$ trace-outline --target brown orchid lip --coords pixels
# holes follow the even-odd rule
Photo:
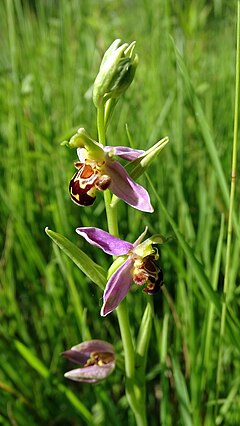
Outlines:
[[[161,268],[156,265],[156,269],[157,268],[155,277],[149,277],[149,279],[145,288],[144,287],[144,292],[145,292],[149,295],[153,295],[157,294],[160,290],[164,283],[163,276],[163,272]]]
[[[109,188],[110,184],[111,184],[111,180],[110,176],[106,175],[101,175],[96,179],[95,186],[99,191],[103,191]]]
[[[69,185],[69,190],[72,201],[81,206],[91,206],[94,202],[96,197],[95,193],[96,191],[95,186],[95,182],[97,178],[96,174],[93,168],[89,164],[79,163],[75,163],[75,165],[78,169],[72,178]]]
[[[69,190],[72,201],[81,206],[89,206],[93,204],[95,200],[96,196],[95,195],[95,188],[93,184],[85,181],[83,185],[83,181],[81,177],[81,170],[77,171],[71,180],[69,186]]]
[[[153,295],[157,293],[160,289],[163,284],[163,273],[161,268],[156,264],[155,259],[155,255],[149,255],[143,258],[141,262],[138,259],[137,263],[137,267],[133,270],[133,280],[135,284],[142,285],[146,284],[144,291],[148,294]]]
[[[74,162],[75,166],[78,170],[77,171],[72,178],[69,185],[69,189],[71,200],[80,206],[89,206],[93,204],[96,198],[96,190],[103,191],[107,189],[111,183],[111,177],[105,174],[101,174],[101,166],[94,161],[89,163]]]

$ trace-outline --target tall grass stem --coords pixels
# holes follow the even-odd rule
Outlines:
[[[231,244],[232,240],[233,218],[234,206],[236,183],[236,175],[237,153],[238,144],[239,110],[239,96],[240,74],[240,0],[238,0],[237,9],[237,23],[236,46],[236,71],[235,94],[234,121],[233,139],[232,162],[231,182],[230,193],[230,199],[228,223],[227,236],[226,259],[224,280],[223,293],[224,298],[223,299],[221,319],[220,330],[220,339],[218,359],[217,378],[217,396],[221,380],[222,360],[222,350],[223,338],[225,329],[227,305],[230,297],[229,290],[230,286],[229,283],[231,259]]]

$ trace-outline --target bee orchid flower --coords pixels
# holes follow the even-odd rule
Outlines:
[[[105,316],[114,310],[125,297],[130,289],[132,282],[138,285],[143,286],[146,293],[152,295],[158,292],[163,283],[163,273],[161,268],[157,265],[156,261],[159,257],[157,249],[151,245],[156,244],[163,244],[166,240],[161,235],[157,234],[147,239],[143,243],[142,241],[146,234],[147,228],[133,244],[116,237],[103,230],[93,227],[80,227],[75,231],[91,244],[100,248],[108,254],[122,257],[117,259],[113,263],[109,271],[111,275],[106,285],[103,296],[103,304],[100,315]]]
[[[80,368],[75,369],[68,372],[63,376],[74,381],[92,383],[96,383],[104,379],[111,374],[115,367],[115,352],[113,346],[109,343],[104,341],[98,340],[89,340],[91,341],[86,341],[74,346],[69,350],[62,353],[63,356],[69,360],[80,365]]]
[[[139,210],[147,212],[153,212],[153,208],[151,204],[148,192],[140,185],[133,180],[122,165],[113,158],[113,156],[118,156],[129,161],[133,160],[144,154],[144,150],[136,150],[128,147],[120,146],[113,147],[111,146],[103,146],[97,142],[91,139],[84,129],[79,129],[77,133],[70,140],[68,146],[73,147],[77,147],[77,153],[79,160],[74,163],[77,170],[70,182],[69,188],[71,199],[77,204],[81,206],[88,206],[93,204],[96,198],[96,190],[103,191],[109,188],[111,192],[131,206]]]

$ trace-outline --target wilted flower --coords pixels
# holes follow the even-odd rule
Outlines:
[[[135,182],[120,163],[113,159],[114,154],[124,159],[131,161],[144,154],[144,151],[122,146],[113,147],[111,146],[103,146],[90,138],[90,137],[84,129],[80,128],[77,133],[70,140],[68,144],[71,147],[77,147],[77,153],[80,161],[74,163],[77,170],[70,182],[69,188],[71,199],[77,204],[81,206],[88,206],[93,204],[96,199],[96,190],[103,191],[109,188],[116,196],[120,198],[133,207],[142,211],[149,212],[153,212],[153,208],[151,204],[148,192],[140,185]]]
[[[116,39],[110,46],[105,53],[102,60],[99,71],[93,86],[93,101],[96,107],[98,107],[105,101],[111,98],[117,98],[126,91],[133,80],[138,62],[138,57],[135,53],[134,55],[135,41],[130,44],[125,43],[121,44],[121,39]]]
[[[115,354],[113,346],[109,343],[104,341],[98,340],[89,340],[81,343],[62,353],[64,357],[75,363],[80,364],[81,367],[70,371],[64,374],[65,377],[75,381],[92,383],[96,383],[104,379],[109,376],[115,367]]]
[[[161,268],[155,262],[159,257],[157,249],[151,246],[154,244],[160,244],[166,241],[160,234],[154,235],[143,242],[141,242],[146,234],[147,228],[133,244],[116,237],[103,230],[93,227],[81,227],[76,229],[76,232],[87,240],[91,244],[100,248],[105,252],[111,255],[118,256],[123,256],[121,264],[116,271],[113,262],[112,268],[114,271],[106,285],[103,297],[103,304],[100,315],[105,316],[114,310],[124,298],[127,294],[133,282],[138,285],[144,285],[144,292],[152,295],[157,293],[163,283],[163,273]]]

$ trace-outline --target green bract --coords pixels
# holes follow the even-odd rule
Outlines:
[[[156,159],[158,155],[161,151],[166,145],[169,141],[169,137],[165,137],[159,141],[141,155],[126,165],[126,169],[129,174],[131,178],[135,179],[139,177],[145,172],[152,162],[152,161]],[[119,199],[114,195],[113,195],[111,203],[112,208],[113,207],[118,203]]]
[[[157,142],[142,155],[137,158],[131,162],[126,166],[126,168],[131,177],[136,178],[137,178],[143,174],[147,169],[152,162],[152,161],[156,159],[158,155],[167,144],[169,142],[169,138],[168,137],[164,137],[164,138]]]

